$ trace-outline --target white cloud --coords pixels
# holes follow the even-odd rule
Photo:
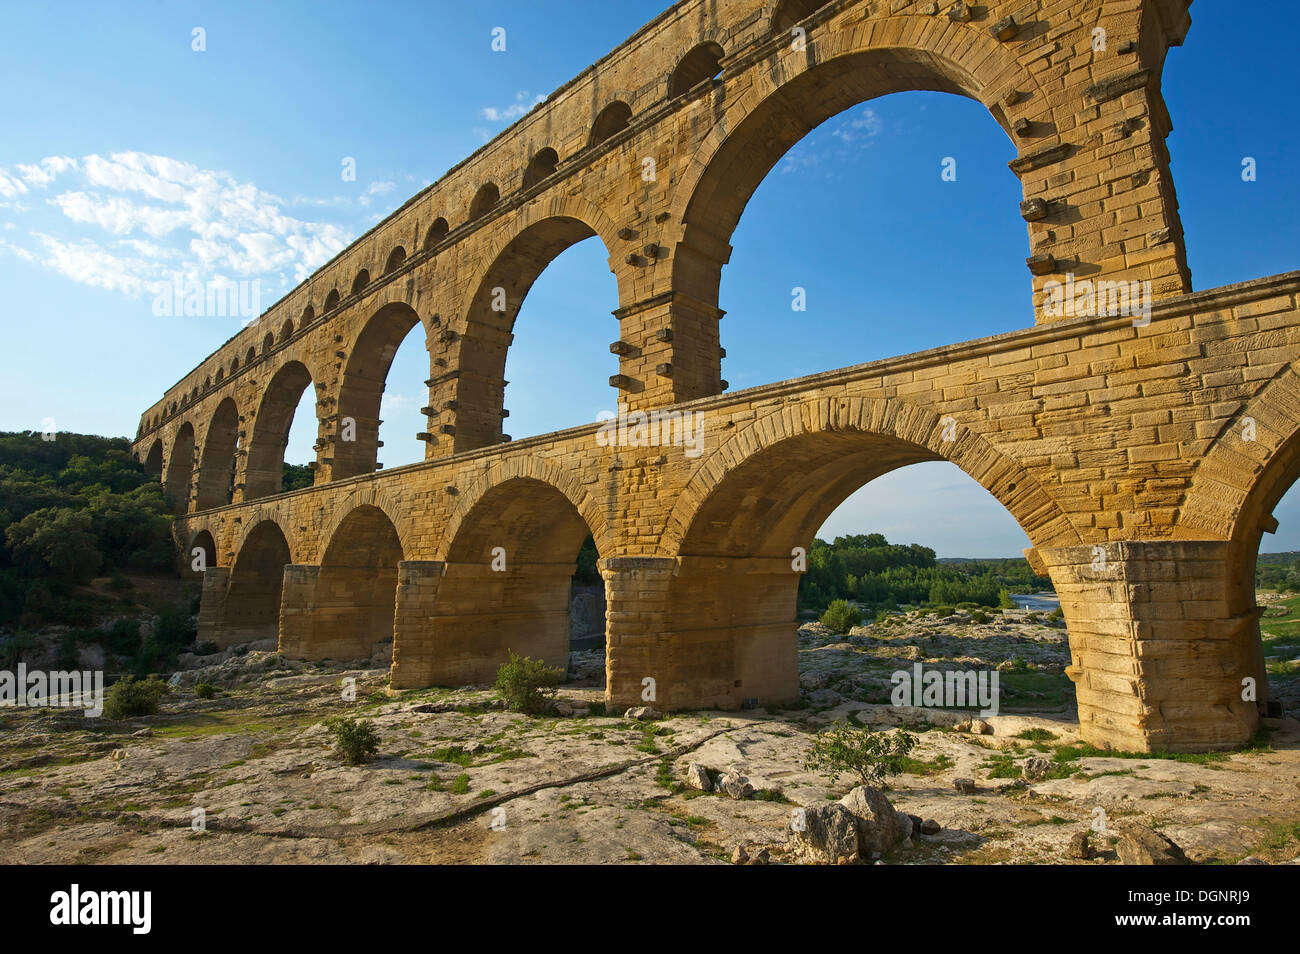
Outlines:
[[[544,102],[546,97],[540,94],[530,99],[528,91],[518,91],[514,102],[504,107],[486,107],[480,110],[480,118],[492,122],[511,122],[523,116],[536,106]]]
[[[204,169],[175,158],[125,151],[107,156],[91,155],[76,159],[56,155],[17,168],[17,175],[0,168],[0,194],[8,198],[69,181],[71,187],[45,200],[60,216],[27,232],[32,241],[21,254],[12,243],[5,250],[41,263],[73,280],[134,296],[144,295],[160,282],[200,282],[262,278],[278,274],[290,275],[295,285],[344,247],[351,236],[339,225],[301,220],[285,212],[286,201],[224,172]],[[396,187],[392,182],[374,182],[365,196],[382,195]]]

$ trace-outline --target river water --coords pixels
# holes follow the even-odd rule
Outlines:
[[[1056,594],[1048,592],[1042,592],[1033,594],[1010,594],[1012,600],[1018,607],[1031,610],[1051,612],[1060,606],[1060,600]]]

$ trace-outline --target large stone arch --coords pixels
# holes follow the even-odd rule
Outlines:
[[[270,640],[278,638],[284,567],[293,562],[289,542],[278,522],[272,519],[263,519],[256,522],[244,533],[235,550],[234,560],[230,570],[219,624],[215,628],[216,640],[222,647],[257,641]]]
[[[146,474],[161,481],[163,474],[164,447],[161,438],[156,438],[149,446],[149,451],[140,458]]]
[[[236,453],[239,446],[239,412],[233,397],[225,397],[217,406],[208,421],[199,462],[195,509],[201,511],[227,505],[232,501],[236,464]]]
[[[394,356],[408,334],[418,325],[428,328],[414,308],[402,301],[392,301],[379,308],[368,318],[348,350],[337,391],[337,423],[332,447],[333,459],[331,478],[336,480],[373,472],[377,467],[381,402]]]
[[[282,486],[284,457],[294,413],[305,390],[317,379],[301,360],[288,360],[275,371],[262,392],[251,430],[246,461],[242,499],[248,501],[277,494]],[[318,382],[316,388],[318,400],[323,394]],[[319,423],[319,411],[316,416]]]
[[[448,517],[434,558],[443,561],[454,559],[454,543],[461,535],[461,529],[472,512],[480,508],[488,496],[515,482],[528,481],[549,487],[565,499],[585,522],[600,552],[612,552],[614,543],[609,515],[589,493],[574,472],[553,461],[544,461],[531,457],[512,457],[506,460],[496,461],[468,488],[457,496],[457,503]]]
[[[619,280],[618,301],[610,303],[613,312],[622,302],[626,289],[612,258],[617,239],[614,225],[603,211],[577,196],[537,200],[511,218],[508,232],[495,234],[493,244],[481,260],[489,263],[466,284],[466,295],[456,324],[438,333],[446,337],[456,336],[457,374],[431,390],[431,407],[436,413],[431,419],[437,441],[450,440],[455,453],[494,445],[502,440],[506,355],[512,341],[514,323],[528,291],[551,262],[570,247],[594,236],[601,241],[610,260],[610,269]],[[449,431],[443,424],[454,419]]]
[[[325,547],[337,534],[341,525],[355,509],[366,507],[380,511],[394,528],[402,551],[409,558],[413,558],[416,551],[412,523],[412,515],[407,507],[403,507],[387,490],[372,483],[357,483],[332,505],[329,517],[320,534],[321,546]]]
[[[184,421],[177,430],[172,442],[171,454],[167,457],[166,475],[163,482],[165,493],[172,498],[177,513],[186,513],[189,509],[193,478],[195,447],[195,430],[191,421]]]
[[[350,660],[370,659],[380,644],[392,643],[398,570],[405,553],[393,522],[383,509],[366,503],[350,508],[335,525],[325,543],[311,603],[309,626],[281,626],[280,651],[296,658]],[[285,599],[284,618],[295,608]]]
[[[798,547],[808,549],[820,525],[851,494],[880,475],[912,463],[943,460],[952,462],[992,493],[1012,513],[1035,544],[1080,542],[1077,530],[1032,476],[978,435],[929,410],[897,400],[833,398],[773,407],[723,444],[687,483],[668,519],[662,549],[676,558],[662,638],[668,646],[657,671],[628,680],[626,660],[611,655],[609,682],[616,692],[648,674],[656,678],[659,702],[672,708],[793,701],[798,695],[796,602],[800,572],[794,559]]]
[[[769,55],[770,70],[749,74],[755,81],[737,91],[724,84],[714,95],[719,116],[674,185],[667,223],[673,226],[670,288],[672,293],[672,389],[677,401],[717,394],[722,388],[718,305],[722,273],[731,255],[731,238],[752,195],[783,156],[812,130],[841,111],[881,96],[908,91],[939,91],[963,96],[982,103],[1023,154],[1037,154],[1062,143],[1049,101],[1036,75],[1021,64],[1010,49],[987,34],[943,17],[910,17],[906,41],[881,40],[878,23],[851,23],[836,16],[808,31],[804,50],[794,49],[786,36]],[[1035,133],[1031,139],[1017,139],[1003,99],[1012,90],[1018,98],[1015,116],[1034,120]],[[1035,253],[1026,236],[1025,256]],[[1007,216],[1020,214],[1013,206]]]
[[[800,522],[815,520],[811,532],[857,487],[890,469],[925,460],[948,460],[983,486],[1013,515],[1035,546],[1067,546],[1082,543],[1079,532],[1033,476],[975,432],[928,409],[897,400],[859,398],[831,398],[776,407],[733,436],[709,458],[709,466],[699,468],[679,494],[666,526],[661,552],[678,555],[701,511],[739,467],[755,464],[763,454],[794,438],[819,436],[836,442],[836,453],[876,454],[877,448],[886,445],[897,454],[876,474],[853,460],[839,466],[845,473],[833,473],[823,503],[809,512]],[[773,555],[788,554],[788,546]]]
[[[575,483],[555,465],[531,462],[495,469],[476,482],[450,517],[438,548],[436,598],[431,600],[432,619],[420,620],[401,613],[402,592],[408,585],[399,584],[399,619],[394,645],[393,685],[403,687],[490,682],[510,651],[562,668],[568,667],[571,584],[580,547],[589,532],[600,546],[607,526]]]

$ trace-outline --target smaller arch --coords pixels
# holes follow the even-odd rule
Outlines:
[[[204,569],[217,566],[217,551],[215,541],[211,533],[206,529],[200,529],[191,535],[185,550],[181,555],[181,566],[182,576],[192,578],[203,579],[203,570],[195,569],[196,563]],[[202,558],[199,563],[200,553]]]
[[[256,348],[250,346],[246,353],[245,360],[246,365],[252,364],[255,360],[257,355]]]
[[[800,22],[811,16],[817,11],[829,4],[832,0],[781,0],[774,12],[771,23],[772,33],[785,33],[789,31]]]
[[[314,307],[309,303],[304,309],[300,318],[300,326],[305,326],[315,319]]]
[[[527,189],[546,179],[556,172],[559,160],[558,154],[554,148],[546,147],[537,152],[529,163],[524,173],[523,182],[523,188]]]
[[[360,294],[370,283],[370,275],[367,269],[362,268],[356,275],[351,286],[351,294],[354,295]]]
[[[426,233],[423,246],[426,250],[431,248],[440,242],[446,237],[450,230],[449,225],[446,219],[442,217],[438,217],[432,223]]]
[[[332,289],[328,294],[324,303],[324,311],[327,313],[338,307],[340,300],[340,295],[337,289]]]
[[[263,346],[262,348],[263,354],[270,352],[274,346],[274,335],[268,331],[263,340]]]
[[[224,379],[225,373],[222,368],[218,368],[215,373],[215,383],[220,384]],[[236,358],[232,365],[232,374],[238,366],[238,359]]]
[[[385,263],[383,273],[385,275],[391,274],[403,265],[407,257],[405,249],[401,246],[397,246],[390,253]]]
[[[632,117],[631,107],[625,101],[617,100],[605,106],[597,116],[593,125],[590,137],[590,145],[595,146],[607,140],[630,125]]]
[[[721,73],[721,60],[724,55],[724,49],[715,42],[707,42],[698,45],[686,53],[678,63],[669,80],[668,96],[671,98],[684,94],[703,82],[710,81]]]
[[[286,319],[281,326],[279,342],[284,343],[294,334],[294,325],[291,319]]]
[[[163,445],[161,439],[155,439],[148,452],[143,462],[145,473],[156,479],[162,478]]]
[[[287,538],[278,524],[272,519],[263,519],[252,527],[240,543],[230,574],[219,643],[226,646],[264,639],[276,639],[278,635],[282,586],[285,566],[292,562],[291,551]]]
[[[491,181],[481,186],[471,202],[468,217],[470,221],[476,220],[491,210],[500,200],[499,188]]]

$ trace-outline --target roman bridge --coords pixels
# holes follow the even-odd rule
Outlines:
[[[203,553],[201,636],[226,644],[273,637],[290,656],[354,660],[391,639],[394,687],[488,682],[509,649],[562,665],[567,656],[569,583],[582,540],[594,536],[607,595],[607,700],[633,705],[653,678],[659,707],[738,706],[795,699],[797,554],[841,501],[876,476],[917,461],[950,460],[997,497],[1031,539],[1030,562],[1054,580],[1066,615],[1083,737],[1097,745],[1194,750],[1237,745],[1252,736],[1266,690],[1253,589],[1254,557],[1275,505],[1300,472],[1300,381],[1292,366],[1300,339],[1300,273],[1192,293],[1164,139],[1171,127],[1159,91],[1164,54],[1189,28],[1187,0],[1003,3],[683,0],[350,246],[185,376],[142,416],[134,449],[178,504],[175,534],[185,554]],[[1026,307],[1038,320],[1021,331],[734,393],[722,381],[718,284],[746,200],[785,151],[822,120],[866,99],[908,89],[942,90],[980,100],[1017,147],[1027,233]],[[618,288],[610,405],[628,411],[622,430],[594,423],[516,442],[502,435],[505,358],[515,317],[532,282],[566,247],[595,235],[605,245]],[[431,360],[424,462],[378,471],[379,405],[396,344],[420,324]],[[1066,278],[1151,290],[1150,313],[1058,315],[1051,305]],[[281,493],[283,454],[294,408],[310,385],[318,408],[314,487]]]

